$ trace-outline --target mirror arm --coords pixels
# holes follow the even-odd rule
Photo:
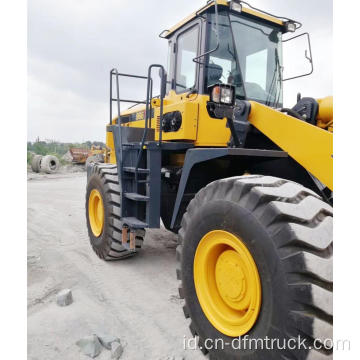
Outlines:
[[[292,77],[284,79],[283,78],[283,82],[286,81],[311,75],[314,71],[314,67],[313,62],[311,45],[309,32],[308,34],[307,32],[299,35],[297,35],[288,39],[282,41],[285,42],[290,41],[296,38],[306,35],[308,40],[309,52],[309,57],[306,49],[305,52],[305,58],[309,61],[311,65],[311,69],[308,73]]]
[[[215,24],[212,24],[212,30],[213,32],[214,30],[217,41],[217,44],[215,48],[200,55],[195,57],[192,61],[199,64],[204,64],[203,62],[199,61],[199,59],[212,53],[218,50],[220,45],[219,36],[219,26],[218,21],[219,23],[218,11],[218,7],[217,0],[214,0],[215,12],[215,17],[216,21]]]

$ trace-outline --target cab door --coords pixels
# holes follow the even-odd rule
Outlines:
[[[198,110],[197,94],[199,90],[199,63],[192,60],[200,54],[201,25],[201,21],[197,20],[178,30],[169,40],[168,70],[167,93],[165,100],[163,123],[163,132],[162,136],[163,140],[184,140],[195,141],[197,134]],[[157,137],[160,127],[160,123],[157,127]]]

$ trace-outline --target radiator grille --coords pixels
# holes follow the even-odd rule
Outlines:
[[[157,116],[156,125],[156,131],[159,132],[160,132],[160,115]]]

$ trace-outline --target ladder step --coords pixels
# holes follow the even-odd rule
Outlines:
[[[124,192],[124,196],[129,199],[131,200],[138,201],[147,201],[150,199],[148,198],[150,197],[146,196],[136,193],[130,193]]]
[[[129,227],[134,229],[139,228],[145,228],[149,225],[146,223],[145,223],[138,219],[134,217],[123,217],[121,220],[121,222]]]
[[[122,145],[125,147],[139,147],[139,144],[141,143],[135,142],[131,143],[123,143]]]
[[[137,168],[134,167],[125,167],[122,169],[126,172],[135,173],[135,169]],[[149,174],[149,169],[138,168],[138,173],[145,174]]]
[[[141,144],[139,143],[123,143],[123,148],[141,149],[139,148],[141,148]]]

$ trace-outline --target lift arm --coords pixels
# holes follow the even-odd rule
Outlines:
[[[249,122],[270,139],[284,151],[306,169],[310,173],[317,178],[331,190],[333,190],[333,134],[316,126],[287,115],[264,105],[251,101],[251,110],[249,116]]]

